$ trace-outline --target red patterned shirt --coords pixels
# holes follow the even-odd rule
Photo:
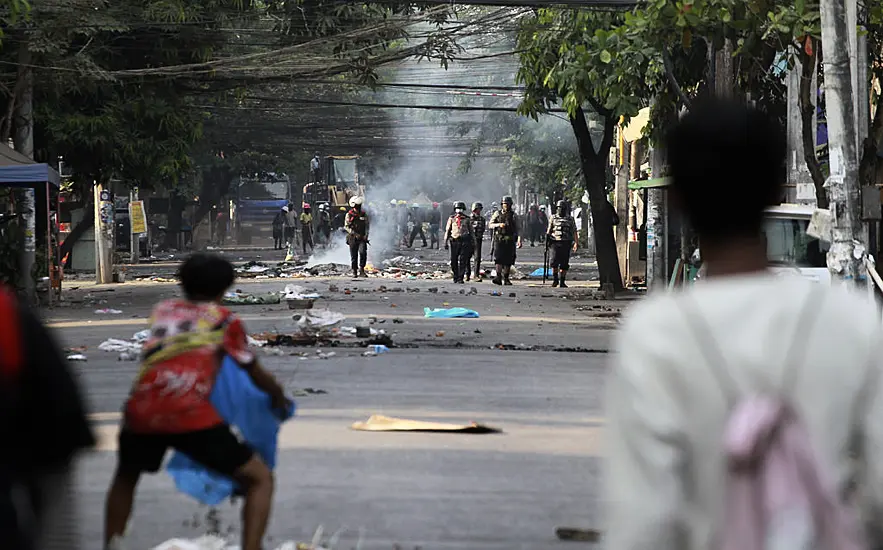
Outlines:
[[[210,428],[224,422],[210,402],[210,395],[223,357],[228,354],[241,365],[249,365],[256,359],[248,348],[246,332],[240,319],[227,309],[214,303],[196,303],[178,299],[165,301],[156,306],[150,320],[151,334],[144,347],[142,367],[125,407],[126,428],[136,432],[157,433],[180,433]]]

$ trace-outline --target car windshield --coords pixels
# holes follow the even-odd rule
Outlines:
[[[240,187],[240,198],[258,200],[287,199],[287,181],[252,181],[244,181]]]
[[[767,218],[764,223],[763,235],[766,239],[768,260],[772,265],[817,268],[826,268],[826,256],[828,245],[810,236],[806,232],[809,225],[809,220],[786,218]]]

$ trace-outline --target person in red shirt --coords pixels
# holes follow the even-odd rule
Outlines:
[[[287,410],[289,403],[283,389],[273,376],[261,367],[248,347],[245,329],[240,319],[219,303],[234,280],[234,267],[220,256],[199,253],[191,256],[180,268],[179,276],[186,299],[166,300],[155,307],[150,320],[150,336],[144,346],[141,369],[124,408],[123,423],[119,437],[118,466],[106,500],[105,545],[113,549],[123,535],[131,513],[136,487],[142,472],[153,473],[159,471],[168,448],[182,452],[205,467],[235,479],[242,486],[245,496],[243,513],[242,550],[259,550],[269,517],[274,485],[271,471],[255,452],[235,435],[210,403],[210,395],[224,356],[232,357],[250,375],[256,386],[269,394],[274,409]]]

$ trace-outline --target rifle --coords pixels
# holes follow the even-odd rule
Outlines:
[[[543,275],[543,286],[545,285],[547,278],[549,259],[549,242],[548,238],[546,238],[544,254]]]

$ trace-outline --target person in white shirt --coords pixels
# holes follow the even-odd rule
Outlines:
[[[883,389],[881,385],[881,315],[866,294],[850,288],[825,286],[797,277],[779,277],[768,271],[765,241],[761,233],[765,208],[781,199],[785,171],[786,141],[783,129],[767,115],[748,107],[719,101],[696,106],[671,130],[666,143],[672,181],[670,197],[700,237],[706,279],[675,293],[656,292],[629,310],[616,339],[614,361],[607,384],[605,461],[604,536],[607,550],[666,549],[710,549],[724,519],[725,469],[722,440],[729,413],[727,392],[749,397],[754,392],[782,392],[798,410],[821,464],[828,464],[842,494],[856,499],[873,549],[883,540],[878,527],[883,509]],[[735,388],[726,388],[714,369],[725,369]],[[793,383],[784,383],[784,369],[795,361]]]

